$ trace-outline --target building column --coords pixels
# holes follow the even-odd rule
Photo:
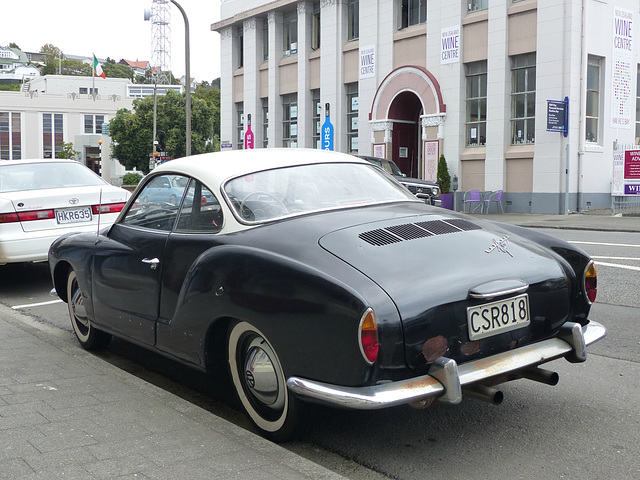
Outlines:
[[[511,127],[511,68],[508,50],[509,46],[508,29],[507,0],[493,0],[488,11],[487,74],[487,130],[485,172],[485,190],[492,190],[505,189],[506,174],[505,161],[505,150],[511,143],[510,135]]]
[[[394,20],[394,2],[379,2],[375,8],[360,1],[359,10],[359,49],[374,47],[375,51],[375,76],[369,78],[359,79],[358,85],[359,107],[359,155],[373,155],[373,146],[376,142],[375,131],[381,131],[379,126],[374,126],[374,120],[370,116],[377,87],[382,81],[393,69],[393,33],[395,29],[393,24]],[[391,157],[391,151],[388,145],[385,149],[387,159]]]
[[[235,106],[233,100],[234,96],[233,89],[233,72],[234,68],[233,55],[233,27],[228,27],[221,31],[220,37],[221,55],[221,64],[228,66],[222,69],[220,85],[220,138],[221,144],[235,144]]]
[[[279,61],[282,57],[283,13],[271,11],[268,14],[269,57],[268,62],[269,67],[268,74],[268,115],[269,119],[268,124],[269,135],[268,144],[269,148],[278,147],[283,147],[282,134],[283,130],[282,125],[283,115],[280,94]]]
[[[460,44],[458,62],[442,64],[442,30],[454,27],[458,28],[463,42],[461,19],[466,15],[467,2],[452,3],[444,0],[433,0],[428,3],[427,18],[427,50],[426,67],[438,80],[445,105],[448,107],[445,114],[436,117],[427,115],[423,112],[424,117],[422,121],[423,128],[437,127],[437,132],[435,136],[439,141],[439,154],[444,155],[451,175],[460,175],[461,170],[460,157],[465,145],[465,104],[466,96],[465,73],[462,55],[463,48]],[[426,152],[422,151],[422,163]],[[427,138],[423,137],[423,147]],[[432,131],[430,140],[434,140]],[[422,171],[423,177],[426,173]]]
[[[309,55],[311,51],[312,41],[312,32],[313,4],[304,2],[297,5],[298,23],[298,69],[297,73],[298,81],[298,87],[297,102],[298,108],[297,135],[298,147],[305,148],[316,148],[313,144],[313,105],[309,79]]]
[[[259,43],[259,36],[256,18],[251,18],[243,22],[244,50],[244,109],[245,121],[244,130],[247,131],[248,119],[248,115],[251,115],[251,129],[254,135],[254,146],[262,145],[262,128],[255,127],[261,123],[262,111],[259,95],[259,58],[261,54],[261,49]]]
[[[346,104],[343,81],[344,75],[342,48],[344,36],[341,12],[341,6],[337,0],[321,0],[321,20],[322,24],[321,35],[321,50],[320,69],[322,77],[321,100],[323,113],[321,117],[325,116],[325,104],[330,103],[330,120],[334,127],[334,151],[346,151]],[[321,118],[321,125],[325,119]]]

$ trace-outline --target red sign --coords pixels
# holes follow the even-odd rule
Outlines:
[[[624,180],[640,180],[640,150],[631,150],[625,151],[624,174]]]

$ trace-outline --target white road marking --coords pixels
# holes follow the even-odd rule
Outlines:
[[[623,269],[638,271],[640,271],[640,267],[634,266],[630,266],[624,265],[614,264],[603,262],[594,262],[596,266],[597,265],[602,266],[606,266]]]
[[[634,257],[619,257],[599,256],[591,256],[591,258],[605,260],[605,259],[610,260],[621,260],[636,261],[640,261],[640,258]]]
[[[577,241],[569,241],[569,243],[576,244],[595,245],[602,246],[606,246],[627,247],[640,248],[640,244],[629,244],[607,243],[597,242]]]
[[[32,304],[13,306],[12,309],[18,309],[35,307],[49,305],[59,303],[63,301],[60,299],[51,301],[45,302],[43,302]]]

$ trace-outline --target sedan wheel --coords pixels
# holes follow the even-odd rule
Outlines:
[[[78,283],[75,271],[71,270],[68,277],[67,286],[67,301],[70,318],[76,336],[82,347],[88,350],[103,348],[107,346],[111,339],[111,335],[96,329],[92,325],[86,313],[84,302],[84,297]]]
[[[264,436],[272,440],[281,442],[289,439],[294,432],[298,415],[298,400],[288,392],[284,373],[275,350],[260,331],[248,323],[241,322],[234,324],[229,334],[228,355],[231,377],[237,394],[247,413]]]

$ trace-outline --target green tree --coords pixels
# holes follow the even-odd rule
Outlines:
[[[76,159],[80,152],[76,151],[72,142],[62,142],[62,150],[57,154],[57,158],[70,159]]]
[[[133,81],[134,75],[133,69],[127,65],[120,64],[109,58],[107,58],[106,62],[102,66],[103,70],[105,74],[108,78],[127,78]]]
[[[109,131],[114,143],[111,156],[118,159],[127,169],[136,169],[147,172],[153,144],[153,96],[134,100],[132,111],[121,109],[109,123]],[[185,113],[185,95],[169,91],[166,95],[157,97],[157,138],[169,157],[176,158],[184,156],[186,152]],[[216,138],[219,138],[219,110],[212,101],[198,97],[195,93],[192,97],[192,154],[214,151]],[[217,116],[218,120],[216,131],[214,121]]]
[[[48,63],[57,62],[58,59],[62,58],[62,51],[57,47],[50,43],[47,43],[41,47],[39,52],[45,56],[45,63],[50,64]]]
[[[451,181],[451,177],[450,176],[445,158],[443,154],[440,155],[437,172],[438,182],[442,193],[449,193]]]
[[[60,66],[60,75],[79,76],[91,76],[91,72],[92,66],[87,63],[80,60],[68,59],[64,59],[59,62]],[[56,68],[56,74],[58,65],[56,63],[55,68]]]

